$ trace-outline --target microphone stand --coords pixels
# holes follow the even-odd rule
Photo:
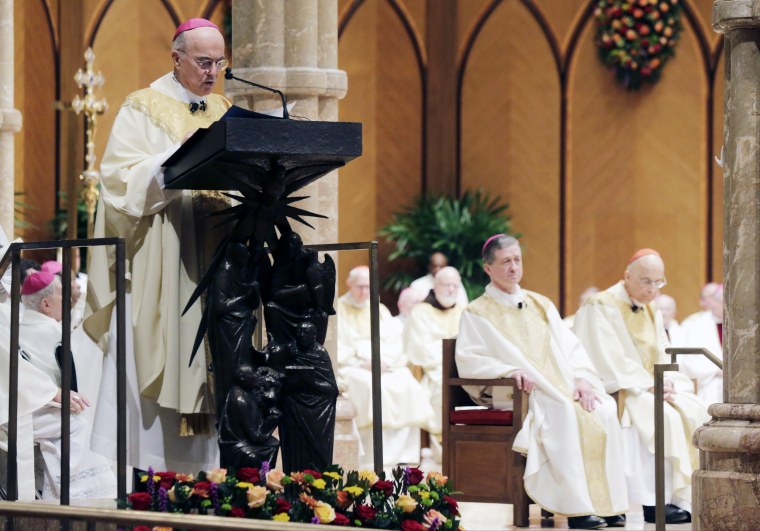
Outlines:
[[[289,119],[289,114],[287,109],[286,100],[284,94],[279,90],[259,84],[234,76],[230,67],[225,68],[225,73],[224,77],[229,80],[233,79],[252,86],[269,91],[276,94],[280,96],[282,107],[282,114],[284,119]]]

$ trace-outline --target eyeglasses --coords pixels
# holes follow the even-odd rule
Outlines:
[[[652,280],[646,277],[638,280],[640,284],[648,289],[653,287],[658,290],[661,289],[667,285],[667,281],[665,278],[658,280]]]
[[[223,58],[218,60],[207,58],[196,59],[188,54],[182,49],[177,49],[177,51],[181,52],[193,60],[200,69],[206,72],[210,72],[215,65],[218,71],[220,71],[227,67],[228,63],[229,64],[227,60]]]

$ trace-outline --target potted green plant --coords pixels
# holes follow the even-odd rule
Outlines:
[[[503,203],[500,196],[491,197],[489,193],[479,189],[475,191],[466,191],[459,197],[424,194],[417,197],[411,203],[394,214],[391,222],[381,228],[379,234],[395,246],[389,257],[389,261],[400,259],[412,259],[416,265],[416,271],[402,271],[391,274],[384,282],[384,288],[397,292],[409,285],[413,279],[425,273],[429,257],[438,250],[447,256],[450,265],[458,269],[470,301],[482,294],[488,278],[482,269],[481,248],[485,240],[493,234],[502,233],[519,237],[519,234],[511,234],[511,223],[507,203]]]

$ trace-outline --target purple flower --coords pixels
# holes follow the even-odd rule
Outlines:
[[[147,482],[146,486],[147,488],[147,492],[151,494],[152,497],[155,493],[154,471],[153,471],[152,467],[149,467],[147,471]]]
[[[160,512],[168,512],[168,501],[169,503],[167,491],[164,487],[159,487],[158,492],[158,506]]]
[[[212,482],[209,491],[209,496],[216,511],[218,511],[220,507],[218,493],[218,484]]]
[[[269,472],[270,468],[270,463],[266,460],[261,462],[260,471],[261,477],[265,477],[268,472]]]
[[[313,516],[310,522],[311,524],[315,524],[316,525],[320,524],[320,520],[317,516]]]

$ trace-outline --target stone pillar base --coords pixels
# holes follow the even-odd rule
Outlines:
[[[746,404],[714,404],[708,409],[713,419],[695,431],[693,441],[700,451],[700,467],[693,475],[692,482],[694,511],[692,516],[694,530],[752,530],[760,527],[760,405]]]

